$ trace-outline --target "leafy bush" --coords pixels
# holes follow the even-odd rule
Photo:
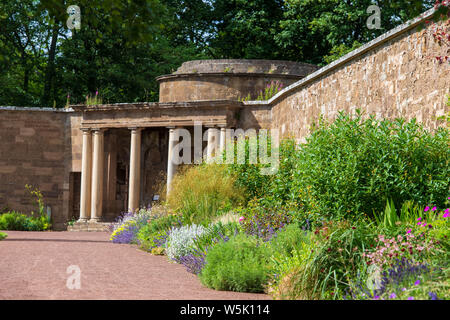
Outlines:
[[[297,154],[293,193],[302,194],[307,190],[311,193],[311,198],[306,200],[309,209],[316,205],[318,211],[329,216],[352,216],[362,213],[370,214],[382,211],[388,199],[392,199],[395,206],[400,207],[406,200],[412,200],[421,205],[432,202],[442,206],[446,198],[450,183],[449,166],[448,129],[440,128],[433,134],[425,130],[414,120],[407,122],[401,119],[393,120],[376,120],[373,116],[363,121],[361,112],[354,117],[341,113],[331,125],[323,119]]]
[[[315,243],[311,241],[310,232],[300,229],[297,224],[291,224],[278,232],[272,239],[270,243],[272,254],[270,266],[272,278],[269,283],[269,294],[276,299],[303,299],[303,291],[296,288],[297,277],[301,277],[304,267],[307,263],[314,255]]]
[[[215,217],[226,211],[232,206],[240,202],[242,193],[234,184],[235,178],[228,174],[225,166],[213,164],[203,164],[198,166],[190,167],[186,171],[178,173],[174,178],[172,182],[172,188],[167,200],[168,205],[175,211],[183,214],[184,222],[189,223],[201,223],[208,224]]]
[[[174,227],[179,227],[182,225],[179,216],[175,215],[166,215],[155,219],[151,221],[140,229],[137,235],[137,241],[142,249],[148,251],[152,252],[157,252],[162,253],[162,250],[152,250],[158,248],[164,249],[170,233],[170,229]]]
[[[193,245],[194,243],[194,239],[204,234],[207,230],[204,226],[192,224],[193,225],[188,225],[177,228],[172,228],[170,232],[169,237],[167,241],[167,255],[171,260],[178,261],[180,257],[186,256],[194,251]]]
[[[0,232],[0,240],[2,240],[6,238],[7,236],[7,234],[5,233]]]
[[[5,230],[28,231],[43,231],[48,230],[51,226],[50,220],[48,218],[45,214],[38,217],[30,217],[20,213],[12,211],[0,215],[0,230]]]
[[[245,190],[245,202],[255,199],[261,200],[263,206],[273,206],[283,204],[291,199],[296,199],[298,195],[291,194],[293,179],[293,169],[295,164],[296,144],[294,139],[287,139],[280,141],[279,151],[280,161],[278,172],[274,175],[265,175],[261,174],[261,168],[268,166],[260,163],[256,164],[249,164],[249,158],[250,148],[254,148],[259,154],[259,142],[254,139],[245,141],[245,164],[234,164],[230,165],[229,169],[232,175],[236,176],[235,184],[241,189]],[[268,150],[271,150],[271,142],[268,138]]]
[[[269,270],[267,266],[270,258],[270,250],[255,237],[243,234],[239,234],[226,242],[220,242],[209,250],[206,256],[206,263],[199,276],[201,281],[206,286],[218,290],[227,290],[243,292],[263,292],[266,283],[268,278]]]

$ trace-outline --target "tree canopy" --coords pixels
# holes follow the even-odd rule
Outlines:
[[[323,65],[432,7],[435,0],[408,1],[404,0],[373,1],[369,0],[120,0],[79,0],[75,1],[49,0],[1,0],[0,9],[0,105],[52,107],[63,107],[68,103],[84,103],[87,96],[91,96],[98,92],[104,102],[158,101],[158,86],[155,80],[156,76],[173,72],[182,62],[195,59],[235,58],[239,59],[274,59],[300,61]],[[81,28],[68,30],[67,22],[69,15],[66,8],[74,4],[80,7]],[[375,3],[381,9],[379,29],[369,29],[365,23],[371,15],[366,9]]]

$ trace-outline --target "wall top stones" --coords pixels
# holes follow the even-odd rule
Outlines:
[[[214,59],[212,60],[196,60],[185,62],[171,75],[166,75],[158,77],[157,80],[161,80],[170,77],[185,75],[199,74],[203,75],[216,74],[228,74],[232,75],[243,74],[256,74],[279,75],[303,77],[319,68],[315,65],[304,63],[290,61],[272,60],[246,59]]]
[[[43,112],[57,112],[68,113],[73,112],[75,111],[71,108],[64,109],[48,108],[27,107],[26,107],[6,106],[0,106],[0,111],[24,111]]]

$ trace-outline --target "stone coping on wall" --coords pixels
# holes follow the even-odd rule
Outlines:
[[[423,13],[418,17],[398,26],[355,50],[345,55],[339,59],[320,69],[313,73],[285,88],[269,100],[263,101],[245,101],[243,105],[251,105],[255,106],[266,105],[272,105],[276,102],[297,89],[303,87],[337,69],[346,64],[351,62],[364,54],[403,34],[418,26],[419,24],[433,16],[436,11],[437,10],[433,8]]]
[[[173,109],[196,108],[203,108],[207,109],[220,107],[235,108],[239,108],[243,107],[243,103],[239,101],[233,100],[196,100],[198,101],[178,102],[166,102],[162,103],[158,102],[149,102],[127,103],[106,104],[89,106],[85,105],[72,105],[71,108],[76,111],[86,112],[105,111],[139,110],[143,110],[148,109],[148,110],[163,109]]]
[[[302,74],[291,74],[269,73],[244,73],[222,72],[218,72],[214,73],[185,73],[164,75],[154,78],[159,82],[167,80],[183,78],[191,78],[198,77],[205,78],[218,77],[222,78],[227,76],[234,77],[252,77],[257,78],[270,77],[277,78],[298,79],[306,76],[311,73],[305,72]]]
[[[51,108],[31,107],[26,107],[6,106],[0,106],[0,111],[23,111],[42,112],[64,112],[62,113],[74,112],[74,109],[70,108],[63,108],[65,109],[59,108]]]
[[[280,60],[248,59],[208,59],[204,60],[194,60],[185,62],[172,74],[192,74],[199,73],[203,74],[208,73],[228,73],[237,74],[241,73],[246,74],[281,74],[302,75],[307,71],[311,72],[311,69],[317,69],[318,67],[314,65],[306,63],[292,61]]]

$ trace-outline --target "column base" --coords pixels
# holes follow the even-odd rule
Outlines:
[[[77,220],[77,222],[82,223],[86,223],[90,220],[87,218],[81,218]]]
[[[89,223],[96,223],[101,222],[104,220],[100,217],[96,218],[91,218],[89,221]]]

